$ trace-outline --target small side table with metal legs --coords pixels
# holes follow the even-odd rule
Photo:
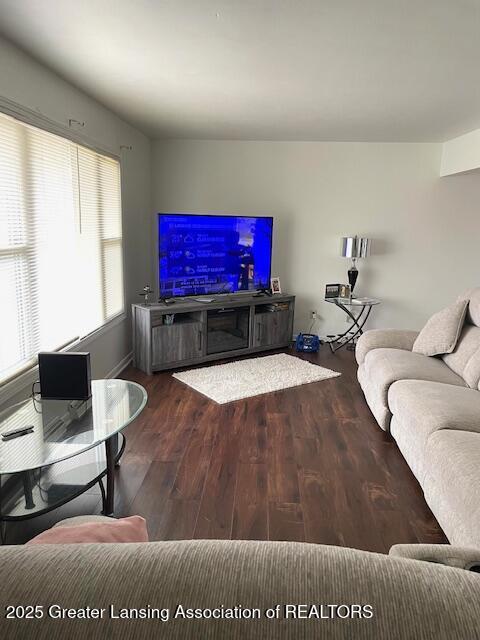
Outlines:
[[[326,302],[334,304],[342,310],[347,316],[351,323],[344,333],[328,336],[328,343],[333,354],[344,346],[349,350],[354,350],[357,339],[363,334],[363,328],[369,317],[373,307],[381,303],[380,300],[373,298],[325,298]],[[359,310],[359,314],[355,315],[354,310]]]

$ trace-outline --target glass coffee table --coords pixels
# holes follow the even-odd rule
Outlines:
[[[92,396],[88,401],[51,400],[31,398],[0,412],[0,519],[2,539],[6,522],[34,517],[43,514],[72,500],[98,483],[101,489],[104,515],[113,515],[114,495],[114,470],[125,448],[125,438],[120,432],[140,414],[147,402],[147,394],[144,388],[137,383],[118,379],[92,380]],[[4,432],[31,425],[34,430],[30,433],[4,442],[1,436]],[[102,480],[106,476],[106,491]]]
[[[325,302],[334,304],[342,310],[347,315],[347,319],[351,321],[351,323],[347,330],[340,334],[328,336],[329,340],[328,343],[332,352],[334,353],[343,347],[351,350],[355,349],[356,340],[363,334],[363,328],[369,317],[373,307],[382,303],[379,299],[366,297],[358,298],[336,298],[325,298]],[[353,311],[358,311],[357,316]]]

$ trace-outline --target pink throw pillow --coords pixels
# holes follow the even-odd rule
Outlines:
[[[69,526],[54,527],[38,535],[26,543],[27,545],[40,544],[65,544],[88,543],[125,543],[148,542],[148,536],[145,518],[138,516],[132,516],[121,519],[113,519],[108,522],[93,522]]]

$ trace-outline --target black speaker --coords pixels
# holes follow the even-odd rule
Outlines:
[[[49,352],[38,353],[38,359],[41,397],[45,399],[52,399],[87,400],[91,395],[90,353],[77,352],[61,353]]]

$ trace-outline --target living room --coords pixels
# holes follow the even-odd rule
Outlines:
[[[86,606],[102,610],[88,629],[99,637],[255,637],[479,638],[480,511],[475,497],[480,457],[480,299],[477,262],[480,227],[480,94],[475,80],[479,57],[480,8],[473,2],[289,1],[66,1],[0,0],[0,287],[3,311],[0,344],[0,556],[3,569],[0,628],[5,637],[81,637],[87,628],[67,618],[87,617]],[[172,232],[217,234],[232,256],[226,237],[240,237],[235,276],[210,278],[208,287],[187,275],[192,246],[181,263],[165,261],[176,239]],[[114,617],[121,607],[149,615],[149,605],[165,612],[142,621]],[[307,616],[288,604],[329,607]],[[244,614],[206,614],[221,607],[244,607]],[[201,612],[184,619],[180,605]],[[52,604],[78,613],[58,615]],[[211,269],[230,269],[216,258]]]

